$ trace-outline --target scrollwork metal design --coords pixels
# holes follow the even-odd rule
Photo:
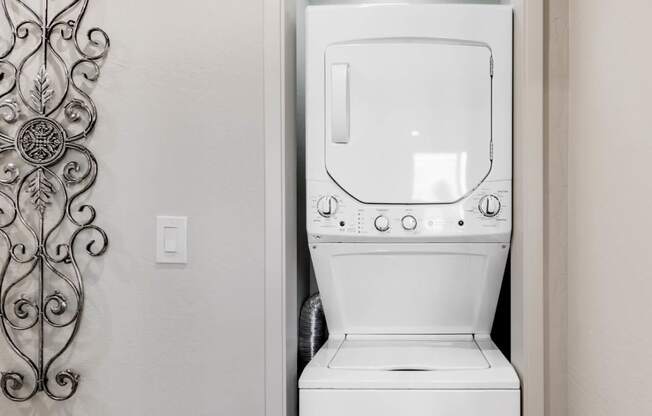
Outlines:
[[[109,245],[105,231],[94,224],[97,211],[84,200],[97,179],[98,162],[84,143],[97,122],[97,110],[87,91],[88,84],[98,80],[101,64],[110,47],[109,36],[101,29],[93,27],[85,31],[82,27],[90,0],[71,0],[56,11],[50,0],[0,0],[0,26],[8,35],[0,38],[0,331],[24,368],[1,372],[0,389],[8,399],[18,402],[27,401],[41,391],[57,402],[72,397],[78,389],[79,375],[71,369],[57,369],[60,359],[69,349],[79,329],[85,300],[84,284],[79,261],[79,245],[89,257],[102,256]],[[39,10],[32,4],[41,1]]]

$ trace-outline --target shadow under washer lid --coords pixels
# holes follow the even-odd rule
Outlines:
[[[394,339],[387,337],[383,339],[358,338],[354,336],[349,335],[331,361],[328,367],[333,369],[394,371],[435,371],[458,370],[479,370],[491,368],[489,364],[478,346],[471,336],[451,339],[411,339],[398,336]]]

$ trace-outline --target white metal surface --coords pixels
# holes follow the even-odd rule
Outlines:
[[[486,334],[490,333],[509,248],[507,243],[395,244],[382,243],[368,244],[364,243],[348,244],[329,243],[311,245],[310,250],[329,328],[330,334]]]
[[[345,390],[302,390],[300,394],[299,408],[301,416],[395,416],[431,416],[436,415],[449,416],[520,416],[520,392],[516,390],[368,390],[361,391]]]
[[[309,181],[308,188],[307,226],[310,242],[316,243],[325,242],[505,242],[510,243],[512,222],[511,181],[485,181],[472,195],[456,204],[434,205],[391,205],[363,204],[350,197],[331,179],[321,181]],[[495,195],[500,201],[500,211],[492,217],[485,217],[479,208],[481,199],[486,195]],[[337,199],[336,209],[329,218],[319,214],[319,201],[326,197]],[[390,228],[385,232],[380,232],[375,226],[375,220],[382,215],[390,219]],[[402,218],[408,215],[415,217],[417,224],[414,230],[405,230],[402,225]]]
[[[338,241],[349,238],[367,241],[409,239],[413,236],[400,234],[397,229],[381,234],[368,227],[374,220],[364,215],[360,228],[356,220],[362,210],[393,210],[398,216],[413,209],[419,222],[414,234],[424,241],[458,241],[468,236],[476,241],[508,241],[511,228],[511,8],[498,5],[421,4],[378,4],[365,6],[341,5],[308,7],[306,18],[306,144],[308,191],[307,205],[309,238],[319,237],[324,241]],[[322,196],[335,195],[340,203],[338,212],[330,218],[316,217],[316,203]],[[479,199],[489,193],[495,193],[504,211],[491,218],[484,217],[478,207]],[[416,202],[448,202],[469,191],[468,197],[456,204],[415,205]],[[488,169],[490,138],[493,142],[493,162],[488,177],[475,189]],[[457,64],[476,61],[470,69],[460,72]],[[455,49],[463,52],[459,62],[448,54]],[[493,60],[493,77],[489,83],[489,50]],[[487,87],[491,85],[491,104],[486,103]],[[447,62],[451,70],[438,66],[438,62]],[[466,152],[466,168],[462,169],[462,157]],[[490,106],[491,119],[484,114]],[[448,119],[460,122],[447,124]]]
[[[509,248],[512,220],[511,134],[512,24],[511,7],[497,5],[443,4],[370,4],[308,7],[306,18],[306,91],[307,225],[311,254],[332,337],[303,372],[300,380],[301,416],[431,414],[514,416],[519,414],[519,381],[513,368],[488,337],[492,324]],[[422,334],[456,337],[466,333],[466,339],[433,340]],[[415,333],[426,339],[408,339]]]
[[[476,369],[454,369],[427,371],[390,371],[374,369],[338,369],[329,365],[341,350],[342,345],[347,341],[343,338],[331,337],[304,370],[299,381],[300,416],[350,416],[369,415],[392,416],[400,415],[419,416],[445,415],[466,416],[520,416],[520,401],[519,380],[513,368],[488,337],[474,337],[478,347],[488,364],[488,368]],[[368,342],[384,342],[377,337],[368,337]],[[431,338],[445,341],[445,335]],[[392,335],[393,340],[401,337]]]
[[[309,238],[311,242],[380,241],[450,242],[454,241],[509,242],[512,222],[511,211],[511,84],[512,72],[511,43],[511,8],[498,5],[424,4],[378,4],[374,5],[308,6],[306,17],[306,125],[307,223]],[[500,211],[494,216],[485,216],[479,207],[480,199],[493,194],[500,202]],[[337,210],[326,218],[318,213],[318,202],[323,196],[337,199]],[[374,225],[375,219],[386,211],[391,227],[380,233]],[[418,222],[414,230],[404,230],[400,220],[407,215],[413,215]],[[459,203],[434,204],[426,202],[450,202],[468,193]],[[489,55],[494,59],[490,69]],[[490,155],[493,160],[489,171]]]
[[[350,43],[330,45],[326,51],[326,124],[325,163],[330,176],[348,193],[361,202],[397,204],[448,203],[458,201],[478,186],[491,171],[491,51],[487,44],[446,39],[401,37],[376,40],[357,40]]]
[[[477,390],[481,389],[504,390],[518,390],[520,385],[517,375],[510,363],[488,337],[475,336],[475,341],[488,364],[488,368],[476,369],[456,369],[425,371],[393,371],[331,368],[330,366],[344,342],[345,337],[331,337],[304,370],[299,381],[301,392],[314,389],[365,390],[369,389],[378,390]]]
[[[441,337],[408,336],[404,337],[393,335],[384,337],[374,336],[347,336],[328,366],[334,369],[402,371],[464,370],[473,370],[490,368],[488,363],[471,335],[463,336],[453,336],[448,339]]]

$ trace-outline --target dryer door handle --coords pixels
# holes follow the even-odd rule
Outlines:
[[[350,110],[349,77],[349,64],[345,63],[331,64],[331,140],[335,143],[345,144],[349,142],[350,138]]]

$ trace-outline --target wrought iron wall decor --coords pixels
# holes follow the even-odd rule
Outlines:
[[[41,391],[54,400],[66,400],[76,393],[80,376],[73,370],[59,368],[62,358],[71,345],[79,329],[84,305],[84,284],[79,249],[92,257],[101,256],[109,246],[106,233],[95,224],[96,210],[84,200],[97,179],[98,165],[93,153],[85,146],[85,140],[94,129],[97,119],[97,111],[87,89],[100,75],[99,65],[108,52],[110,44],[107,34],[100,28],[81,29],[90,0],[1,0],[0,26],[0,60],[0,329],[10,348],[18,357],[19,369],[1,372],[0,389],[12,401],[27,401]]]

